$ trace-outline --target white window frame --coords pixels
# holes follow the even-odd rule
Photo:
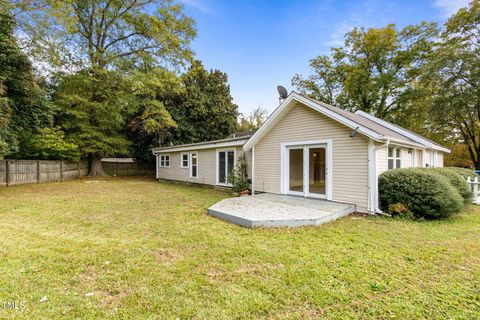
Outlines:
[[[402,153],[402,149],[401,147],[393,146],[389,146],[387,149],[387,166],[388,170],[396,169],[398,168],[402,168],[403,166]],[[393,168],[390,168],[388,162],[390,161],[388,160],[393,160]],[[393,149],[393,157],[390,157],[389,154],[389,149]],[[397,160],[401,161],[400,162],[400,166],[397,166]],[[399,151],[399,155],[397,157],[397,151]]]
[[[237,164],[237,157],[236,148],[223,148],[221,149],[217,149],[216,152],[216,164],[215,168],[216,174],[216,185],[225,186],[231,187],[233,185],[227,182],[223,183],[219,183],[219,153],[222,152],[229,152],[233,151],[234,155],[234,163],[233,168],[234,170]],[[228,167],[226,164],[225,168],[226,180],[228,176]]]
[[[170,167],[171,159],[170,154],[160,154],[159,157],[159,167],[164,168],[168,168]],[[168,158],[168,165],[166,165],[167,161],[167,156]]]
[[[325,196],[312,196],[318,198],[325,198],[328,200],[332,200],[333,190],[333,139],[325,139],[323,140],[316,140],[298,141],[281,143],[280,148],[280,153],[281,157],[280,161],[281,165],[281,170],[280,174],[281,182],[281,194],[288,195],[288,188],[289,178],[287,175],[287,169],[289,164],[288,151],[288,147],[295,146],[303,146],[326,145],[326,192]],[[311,194],[304,193],[304,197],[311,197]]]
[[[191,151],[189,155],[189,159],[190,171],[189,169],[190,174],[190,178],[197,179],[198,179],[199,175],[199,153],[196,151]],[[192,162],[193,155],[196,155],[196,176],[194,176],[192,175],[193,167],[193,160]]]
[[[433,168],[437,167],[436,166],[436,163],[437,151],[435,150],[430,150],[429,153],[429,166]]]
[[[182,152],[180,155],[180,167],[183,168],[189,168],[190,166],[190,156],[188,152]],[[183,159],[186,154],[187,158],[187,164],[188,165],[184,166],[184,159]]]

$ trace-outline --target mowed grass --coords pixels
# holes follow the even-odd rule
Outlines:
[[[480,208],[471,206],[467,212],[449,220],[413,222],[374,217],[348,217],[322,226],[294,229],[245,229],[208,216],[206,210],[212,204],[229,195],[217,190],[159,182],[145,178],[109,178],[97,182],[87,179],[58,183],[16,186],[0,189],[0,302],[11,301],[26,302],[24,311],[0,309],[0,318],[32,319],[91,318],[145,319],[204,318],[257,318],[280,319],[288,318],[363,319],[480,319]]]

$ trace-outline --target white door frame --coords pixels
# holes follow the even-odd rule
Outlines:
[[[320,198],[325,198],[328,200],[332,200],[333,164],[333,146],[332,139],[324,139],[322,140],[318,140],[298,141],[281,143],[280,149],[281,155],[281,194],[292,194],[301,195],[307,197],[319,197],[318,195],[309,193],[308,186],[308,176],[305,175],[308,173],[308,162],[305,158],[305,150],[307,150],[311,147],[317,147],[322,146],[326,148],[326,192],[325,196],[320,196]],[[289,147],[295,147],[295,146],[304,148],[304,187],[308,188],[302,193],[291,193],[289,190],[289,177],[288,173],[289,167],[289,157],[288,153]]]
[[[286,169],[285,175],[287,180],[286,183],[286,194],[301,196],[305,196],[306,192],[305,181],[306,166],[305,155],[305,146],[301,145],[294,145],[290,146],[287,146],[286,149],[287,156],[286,159],[286,164],[285,171]],[[289,187],[290,185],[289,176],[290,178],[290,160],[289,151],[291,150],[301,150],[302,152],[302,184],[303,190],[302,192],[298,191],[291,191]]]
[[[219,181],[219,153],[221,152],[225,152],[226,154],[226,159],[225,157],[226,162],[225,167],[225,179],[227,179],[228,175],[228,166],[227,164],[228,160],[227,156],[227,152],[232,151],[233,151],[234,155],[234,164],[232,169],[235,170],[237,163],[237,155],[236,148],[223,148],[219,149],[216,149],[216,162],[215,166],[216,176],[216,185],[231,187],[232,187],[232,184],[228,183],[229,182],[221,183]]]

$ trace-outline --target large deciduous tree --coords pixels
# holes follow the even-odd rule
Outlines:
[[[168,109],[176,123],[177,127],[171,131],[170,136],[165,138],[164,143],[193,143],[224,138],[235,131],[237,125],[238,107],[233,101],[228,83],[227,75],[219,70],[206,71],[200,61],[194,61],[188,71],[180,77],[184,90],[181,94],[176,96],[169,104]]]
[[[307,77],[296,75],[291,82],[300,92],[316,99],[353,111],[362,110],[382,118],[394,119],[397,111],[401,110],[410,103],[418,75],[419,67],[424,63],[426,55],[431,52],[434,38],[438,32],[435,23],[423,23],[416,26],[408,26],[398,31],[394,24],[383,28],[356,28],[345,35],[344,46],[332,48],[330,55],[321,55],[311,60],[310,65],[313,71],[311,75]]]
[[[21,51],[13,34],[15,22],[11,14],[7,12],[1,12],[0,15],[0,158],[7,156],[11,156],[21,153],[22,144],[43,127],[49,125],[52,119],[52,111],[45,92],[37,79],[34,75],[31,64],[26,55]]]
[[[239,114],[237,131],[242,132],[254,131],[258,129],[264,123],[267,118],[269,113],[268,110],[261,106],[260,106],[247,113],[243,113]]]
[[[480,0],[473,0],[468,8],[461,9],[446,22],[444,30],[434,52],[431,56],[428,64],[424,67],[423,84],[434,89],[431,101],[431,112],[435,125],[450,131],[451,138],[467,145],[469,154],[477,170],[480,170]]]
[[[61,70],[77,70],[76,74],[70,75],[62,80],[55,99],[61,110],[62,126],[65,130],[66,138],[78,144],[84,156],[88,156],[92,161],[90,175],[103,175],[99,158],[105,156],[124,155],[129,153],[128,142],[122,132],[125,119],[134,114],[161,115],[140,123],[146,125],[145,130],[173,125],[162,103],[151,102],[148,106],[139,104],[138,100],[132,99],[132,91],[124,85],[127,81],[122,77],[128,78],[135,72],[158,66],[167,67],[177,67],[191,59],[192,55],[189,44],[196,34],[193,20],[184,14],[182,5],[170,0],[53,0],[49,1],[33,1],[24,6],[18,15],[24,22],[23,31],[26,36],[26,45],[33,44],[30,51],[39,60],[47,58],[49,65],[59,65]],[[164,124],[153,126],[151,119],[158,121],[166,120]],[[140,107],[143,111],[132,110],[135,106]]]

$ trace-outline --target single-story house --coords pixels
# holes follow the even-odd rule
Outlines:
[[[210,185],[228,187],[227,178],[228,173],[233,170],[240,155],[245,153],[247,159],[249,176],[252,181],[252,193],[271,193],[325,199],[331,201],[355,204],[357,212],[379,212],[378,201],[378,176],[384,171],[395,168],[420,167],[443,167],[443,155],[450,150],[415,133],[361,111],[353,113],[306,97],[293,91],[277,108],[256,132],[231,136],[225,139],[205,142],[156,148],[152,150],[156,158],[156,179],[184,181]]]

